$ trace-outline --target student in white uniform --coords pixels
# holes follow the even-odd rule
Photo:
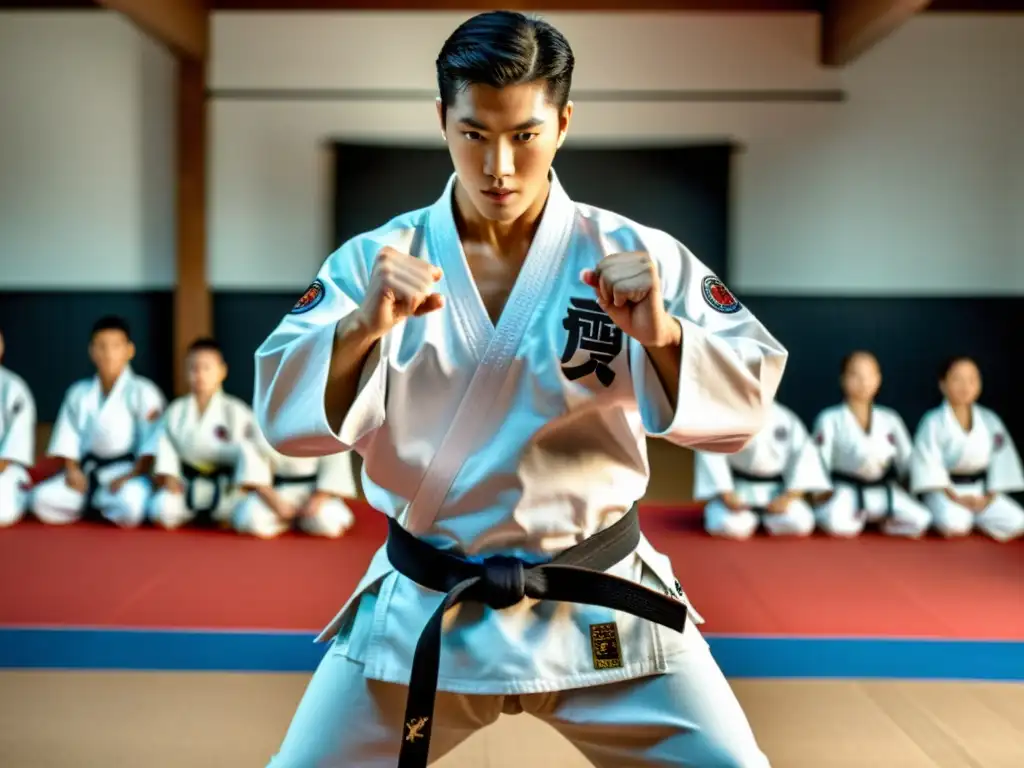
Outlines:
[[[726,538],[747,539],[762,525],[770,535],[807,536],[815,529],[814,514],[805,497],[808,492],[824,492],[832,489],[818,452],[802,421],[792,410],[777,402],[771,408],[766,425],[749,444],[739,452],[730,455],[700,451],[695,452],[695,499],[707,502],[704,510],[705,528],[710,535]]]
[[[190,345],[186,359],[190,393],[175,399],[168,407],[143,453],[154,457],[153,475],[156,488],[148,507],[148,519],[157,526],[174,529],[191,522],[228,526],[235,506],[240,498],[238,478],[243,466],[243,449],[256,435],[255,420],[250,407],[242,400],[224,392],[223,387],[228,371],[220,346],[213,338],[200,338]]]
[[[0,527],[9,526],[20,520],[24,513],[27,494],[25,490],[30,481],[29,470],[35,462],[36,405],[32,394],[24,379],[0,364]],[[2,363],[4,352],[4,337],[0,332],[0,363]]]
[[[969,357],[956,357],[944,365],[940,374],[940,389],[944,397],[943,403],[925,414],[917,428],[911,476],[912,490],[923,495],[924,501],[933,514],[935,528],[946,537],[964,536],[976,528],[996,540],[1004,543],[1024,534],[1024,508],[1006,494],[1024,492],[1024,470],[1014,442],[1004,423],[992,410],[977,403],[981,390],[981,375],[975,362]]]
[[[350,451],[346,451],[322,457],[291,457],[280,454],[266,442],[261,433],[257,432],[257,446],[247,450],[248,460],[239,480],[247,492],[234,510],[232,522],[236,532],[264,538],[273,538],[293,528],[315,536],[334,538],[342,536],[354,523],[354,515],[344,500],[357,497]]]
[[[705,265],[671,236],[570,198],[551,167],[570,124],[571,48],[554,27],[517,13],[498,12],[474,16],[453,33],[438,56],[438,118],[456,170],[436,202],[349,240],[325,262],[313,284],[257,351],[254,409],[267,441],[286,456],[321,456],[355,448],[364,457],[363,486],[369,502],[388,517],[389,533],[350,600],[319,638],[332,641],[271,764],[275,768],[333,765],[385,768],[424,766],[506,712],[535,714],[561,732],[597,766],[713,765],[761,768],[767,764],[738,702],[712,656],[669,562],[642,537],[635,508],[650,479],[645,440],[656,436],[698,450],[738,451],[762,428],[783,372],[788,353]]]
[[[80,380],[68,389],[55,422],[47,455],[64,459],[64,470],[37,486],[32,496],[32,508],[38,519],[51,524],[68,524],[85,517],[101,518],[123,527],[131,527],[142,523],[152,488],[149,473],[151,461],[138,455],[165,406],[164,395],[153,382],[136,374],[129,365],[136,352],[128,325],[122,318],[110,316],[99,319],[92,330],[88,352],[97,372],[92,378]]]
[[[878,523],[885,534],[917,538],[926,532],[931,522],[931,513],[899,485],[909,471],[912,442],[904,421],[893,409],[877,405],[874,401],[882,382],[880,367],[874,355],[865,351],[857,351],[845,356],[841,368],[841,386],[845,402],[826,409],[818,416],[814,428],[815,441],[833,484],[833,490],[817,496],[816,518],[820,528],[831,535],[846,537],[859,535],[867,523]]]

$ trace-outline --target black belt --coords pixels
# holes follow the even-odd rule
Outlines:
[[[273,486],[278,487],[282,485],[300,484],[315,483],[318,479],[318,474],[314,473],[309,475],[291,476],[273,475]]]
[[[772,475],[759,475],[753,474],[732,468],[730,468],[734,479],[753,484],[762,484],[785,485],[785,479],[782,474]],[[751,511],[763,515],[767,514],[767,509],[764,507],[752,507]]]
[[[984,492],[988,494],[988,470],[987,469],[974,473],[949,473],[950,481],[952,485],[973,485],[980,482],[983,483]]]
[[[91,453],[87,453],[83,457],[79,465],[86,479],[86,490],[84,496],[85,501],[82,518],[86,520],[104,520],[101,513],[94,503],[94,498],[99,486],[97,474],[100,470],[115,464],[125,462],[134,462],[134,454],[128,453],[111,457],[101,457]]]
[[[867,481],[860,477],[837,471],[830,472],[833,483],[840,482],[854,487],[856,495],[856,512],[859,513],[865,510],[864,491],[868,489],[883,488],[887,491],[887,505],[886,509],[887,515],[892,515],[894,511],[895,495],[893,484],[899,479],[895,465],[890,463],[882,477],[876,480]]]
[[[528,598],[595,605],[623,611],[682,633],[688,612],[685,603],[625,579],[603,572],[634,552],[640,540],[639,518],[635,506],[619,522],[557,555],[551,562],[533,565],[513,557],[498,555],[488,557],[478,564],[454,552],[439,550],[405,530],[394,518],[389,518],[387,553],[390,563],[399,573],[427,589],[447,594],[419,636],[412,666],[398,768],[422,768],[427,765],[440,657],[443,617],[450,608],[467,601],[482,603],[498,611]]]
[[[212,514],[220,505],[222,490],[222,485],[224,481],[230,482],[233,476],[233,470],[228,467],[217,467],[210,471],[205,472],[192,465],[181,461],[181,475],[187,481],[186,500],[186,507],[196,513],[197,518],[194,522],[198,523],[206,521],[206,517],[212,519]],[[214,487],[213,496],[210,504],[199,508],[195,500],[195,483],[196,479],[205,479],[211,481]]]

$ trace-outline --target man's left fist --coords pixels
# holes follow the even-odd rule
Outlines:
[[[667,347],[680,344],[681,338],[681,326],[664,308],[657,266],[646,251],[611,254],[602,259],[593,270],[584,270],[581,274],[582,281],[594,289],[598,303],[620,329],[645,347],[652,348]]]

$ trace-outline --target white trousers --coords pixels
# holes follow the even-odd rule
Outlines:
[[[814,509],[818,525],[827,533],[834,536],[849,537],[860,535],[867,522],[875,522],[887,514],[888,496],[885,488],[868,488],[863,491],[864,509],[858,509],[856,489],[846,484],[837,483],[832,497]],[[893,515],[882,524],[882,531],[889,535],[916,538],[922,536],[931,525],[932,515],[928,508],[918,502],[899,486],[893,485]]]
[[[120,527],[135,527],[143,521],[147,503],[152,492],[150,479],[143,477],[136,477],[124,483],[116,494],[109,491],[109,485],[113,480],[130,472],[133,466],[132,462],[122,462],[102,468],[97,474],[97,488],[93,503],[104,518]],[[66,474],[62,471],[37,486],[33,491],[31,505],[36,516],[43,522],[49,524],[69,524],[78,521],[86,508],[84,494],[69,487],[64,479]]]
[[[21,487],[29,482],[29,475],[25,468],[18,464],[11,464],[0,473],[0,527],[10,526],[19,521],[24,516],[27,498],[27,494]]]
[[[493,723],[501,713],[534,715],[552,726],[585,755],[596,768],[652,768],[656,766],[693,766],[703,768],[768,768],[769,762],[757,744],[745,714],[696,626],[687,622],[681,651],[670,657],[668,673],[580,689],[523,695],[469,695],[438,692],[431,735],[430,762],[436,761],[481,728]],[[407,687],[366,679],[363,665],[346,656],[344,639],[340,634],[328,649],[305,692],[278,753],[271,759],[268,768],[395,768],[401,743]],[[372,613],[357,611],[356,623],[373,620]],[[353,626],[352,633],[367,631]]]
[[[354,516],[350,509],[341,499],[331,498],[324,501],[315,515],[301,515],[292,521],[284,520],[255,493],[251,492],[243,497],[235,507],[232,516],[232,525],[237,532],[262,538],[275,538],[295,526],[310,535],[334,538],[341,537],[354,523]],[[286,485],[276,489],[287,501],[297,507],[301,507],[307,503],[314,489],[300,485]]]
[[[1011,498],[1003,494],[998,494],[981,513],[976,513],[953,501],[943,492],[931,492],[924,495],[924,500],[934,517],[934,524],[939,533],[947,537],[966,536],[976,528],[997,541],[1006,542],[1024,535],[1024,509]]]
[[[746,539],[753,535],[761,523],[769,534],[779,536],[806,536],[814,531],[815,521],[813,511],[806,501],[800,498],[790,500],[783,512],[760,514],[749,509],[736,511],[730,509],[719,499],[713,499],[706,504],[704,511],[705,529],[710,535],[735,539]]]

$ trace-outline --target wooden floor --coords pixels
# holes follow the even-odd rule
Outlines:
[[[307,675],[275,675],[5,671],[0,674],[0,766],[19,768],[261,768],[277,746],[307,680]],[[1024,685],[992,684],[740,680],[733,683],[774,768],[1022,768],[1024,764]],[[437,764],[438,768],[521,768],[525,765],[586,768],[589,764],[553,730],[528,716],[504,717]]]

